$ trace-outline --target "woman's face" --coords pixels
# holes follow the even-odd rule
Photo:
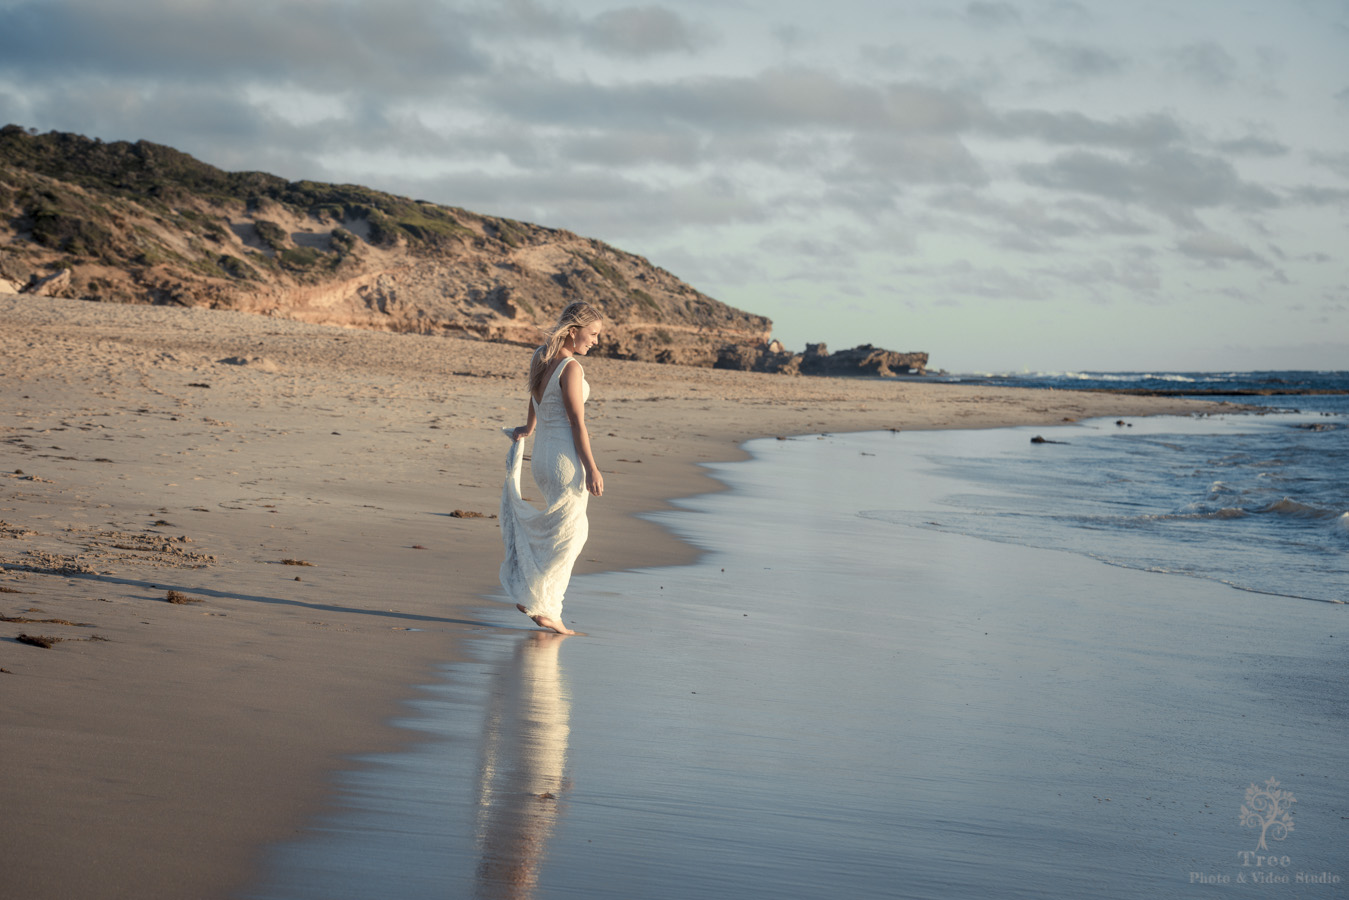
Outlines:
[[[582,327],[572,335],[572,348],[574,353],[584,356],[597,342],[602,330],[602,324],[599,320]]]

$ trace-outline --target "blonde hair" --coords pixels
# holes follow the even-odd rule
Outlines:
[[[560,356],[560,352],[567,339],[574,336],[579,330],[592,323],[603,320],[602,314],[592,305],[583,301],[576,301],[564,308],[554,328],[545,333],[547,337],[545,342],[535,353],[532,359],[529,376],[529,390],[532,395],[537,396],[541,393],[545,375],[552,363]]]

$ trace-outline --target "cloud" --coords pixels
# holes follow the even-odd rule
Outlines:
[[[1062,207],[1046,203],[1039,199],[1003,200],[986,191],[964,189],[943,190],[930,198],[929,205],[943,220],[960,219],[962,227],[951,229],[966,232],[972,227],[981,231],[989,242],[1005,249],[1038,253],[1050,250],[1061,239],[1081,236],[1089,230],[1070,213],[1065,215]]]
[[[260,4],[243,14],[233,5],[152,0],[113,4],[92,0],[23,0],[0,8],[0,69],[30,80],[38,74],[59,80],[94,72],[104,78],[171,79],[176,83],[293,86],[328,94],[356,90],[425,94],[440,91],[448,80],[489,70],[489,60],[470,43],[466,21],[452,8],[425,0],[386,0],[377,5],[347,0]]]
[[[498,174],[476,167],[425,178],[381,178],[380,189],[563,229],[610,241],[625,238],[665,238],[677,233],[734,226],[759,226],[772,221],[779,211],[773,198],[760,196],[722,174],[711,174],[668,183],[656,182],[613,169],[599,167],[589,170],[543,169],[522,173]]]
[[[1106,147],[1128,150],[1155,151],[1183,142],[1187,136],[1186,131],[1170,114],[1156,113],[1105,120],[1074,112],[1053,112],[1038,110],[1013,110],[999,114],[991,114],[980,123],[987,132],[1000,137],[1017,139],[1032,138],[1053,145],[1076,145]]]
[[[1349,210],[1349,189],[1307,185],[1291,188],[1289,195],[1295,202],[1312,206],[1334,206]]]
[[[1196,227],[1195,210],[1223,207],[1244,210],[1267,209],[1279,206],[1279,198],[1268,189],[1241,179],[1229,161],[1180,148],[1164,148],[1158,151],[1121,157],[1080,150],[1065,152],[1047,164],[1025,164],[1017,169],[1026,183],[1040,187],[1095,196],[1127,204],[1137,204],[1176,219],[1189,227]]]
[[[1011,300],[1043,301],[1052,295],[1042,280],[1027,270],[1011,271],[1000,265],[976,265],[966,258],[954,262],[928,266],[919,265],[898,267],[897,271],[902,275],[930,282],[923,292],[929,297],[958,304],[960,300],[975,298],[1004,302]]]
[[[1046,23],[1074,28],[1085,28],[1093,24],[1097,21],[1096,15],[1081,3],[1070,0],[1057,0],[1043,7],[1040,11],[1040,19]]]
[[[984,168],[963,143],[950,135],[888,135],[862,134],[854,137],[848,144],[852,157],[842,168],[848,173],[841,180],[872,180],[879,179],[911,185],[924,184],[961,184],[974,186],[987,184],[990,179]],[[832,174],[833,180],[840,180],[839,172]]]
[[[581,20],[575,15],[545,6],[535,0],[495,0],[495,2],[477,8],[470,14],[466,15],[466,22],[478,33],[486,37],[504,38],[509,40],[528,39],[554,39],[560,36],[574,34],[581,25]]]
[[[1218,142],[1215,148],[1228,155],[1252,157],[1273,158],[1285,156],[1290,152],[1290,148],[1281,142],[1251,135],[1240,138]]]
[[[1237,80],[1239,66],[1235,58],[1220,45],[1212,41],[1206,41],[1186,45],[1175,49],[1165,55],[1166,63],[1171,70],[1205,87],[1216,89],[1227,88]]]
[[[622,167],[667,166],[692,169],[705,160],[707,144],[694,130],[684,127],[674,126],[667,128],[654,128],[589,130],[563,137],[556,142],[558,155],[579,165],[593,165]]]
[[[1153,230],[1129,215],[1128,209],[1111,204],[1105,204],[1084,198],[1073,197],[1062,200],[1056,206],[1066,215],[1075,215],[1082,224],[1083,229],[1095,235],[1121,237],[1137,237],[1152,234]]]
[[[858,50],[860,58],[877,67],[884,70],[890,70],[903,68],[912,62],[911,50],[903,44],[891,43],[889,44],[864,44]]]
[[[1160,294],[1164,281],[1155,261],[1145,254],[1123,253],[1117,258],[1105,258],[1101,257],[1044,266],[1037,270],[1046,278],[1075,293],[1086,292],[1097,302],[1108,302],[1120,296],[1112,288],[1122,288],[1131,295],[1144,297],[1151,302],[1161,299]]]
[[[1057,76],[1078,79],[1102,78],[1120,75],[1128,68],[1128,58],[1097,46],[1076,42],[1065,42],[1036,39],[1029,42],[1033,52],[1054,71]]]
[[[1020,24],[1022,20],[1020,12],[1011,4],[998,2],[971,2],[966,5],[964,12],[965,20],[979,28],[996,29],[1015,26]]]
[[[509,72],[482,85],[476,99],[483,109],[533,123],[574,127],[663,127],[676,123],[723,134],[799,129],[933,134],[962,132],[983,115],[979,101],[966,94],[911,82],[872,84],[843,78],[833,73],[805,67],[779,67],[744,76],[719,76],[606,84],[583,80],[569,80],[527,71]]]
[[[1349,152],[1326,152],[1314,151],[1308,154],[1309,161],[1315,165],[1323,167],[1343,178],[1349,179]]]
[[[1176,249],[1185,256],[1212,265],[1219,265],[1231,261],[1247,262],[1266,265],[1264,259],[1246,246],[1227,236],[1211,231],[1204,231],[1183,236],[1176,244]]]
[[[703,42],[700,32],[676,13],[663,7],[647,6],[610,10],[597,15],[585,28],[585,35],[590,45],[605,52],[620,56],[640,58],[675,52],[690,53],[696,51]]]

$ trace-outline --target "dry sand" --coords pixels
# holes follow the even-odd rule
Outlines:
[[[508,604],[484,622],[475,613],[495,591],[500,549],[495,517],[507,443],[498,429],[523,422],[527,349],[449,339],[346,330],[234,313],[107,305],[0,294],[0,616],[3,782],[3,895],[28,898],[226,898],[254,879],[265,846],[290,835],[324,804],[328,775],[353,755],[390,749],[412,738],[385,724],[474,631],[530,627]],[[584,361],[593,394],[586,410],[607,493],[590,507],[591,537],[578,572],[680,563],[695,552],[634,514],[661,508],[668,499],[718,489],[696,464],[742,457],[738,445],[754,437],[836,431],[988,427],[1205,410],[1212,405],[1145,397],[979,388],[916,382],[796,378],[594,359]],[[50,649],[20,643],[20,634],[61,638]],[[568,608],[567,621],[585,627],[585,608]],[[196,602],[169,603],[171,589]]]

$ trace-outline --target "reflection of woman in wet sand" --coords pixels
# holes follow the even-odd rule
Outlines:
[[[540,626],[564,634],[574,633],[561,621],[563,597],[575,562],[588,536],[586,509],[589,495],[603,494],[603,479],[592,453],[583,410],[590,389],[576,356],[584,356],[596,343],[603,324],[599,311],[585,302],[567,305],[545,344],[534,353],[529,374],[530,397],[526,424],[506,432],[514,441],[507,457],[507,476],[502,495],[500,518],[505,554],[500,573],[501,583],[518,608]],[[535,434],[531,465],[533,477],[544,498],[545,508],[541,511],[522,499],[520,488],[520,471],[524,437]]]
[[[483,900],[525,900],[533,895],[542,863],[559,814],[559,798],[565,786],[565,768],[569,734],[569,708],[564,681],[558,665],[558,652],[564,636],[537,632],[525,637],[516,646],[514,665],[504,670],[492,689],[484,738],[479,784],[477,896]]]

